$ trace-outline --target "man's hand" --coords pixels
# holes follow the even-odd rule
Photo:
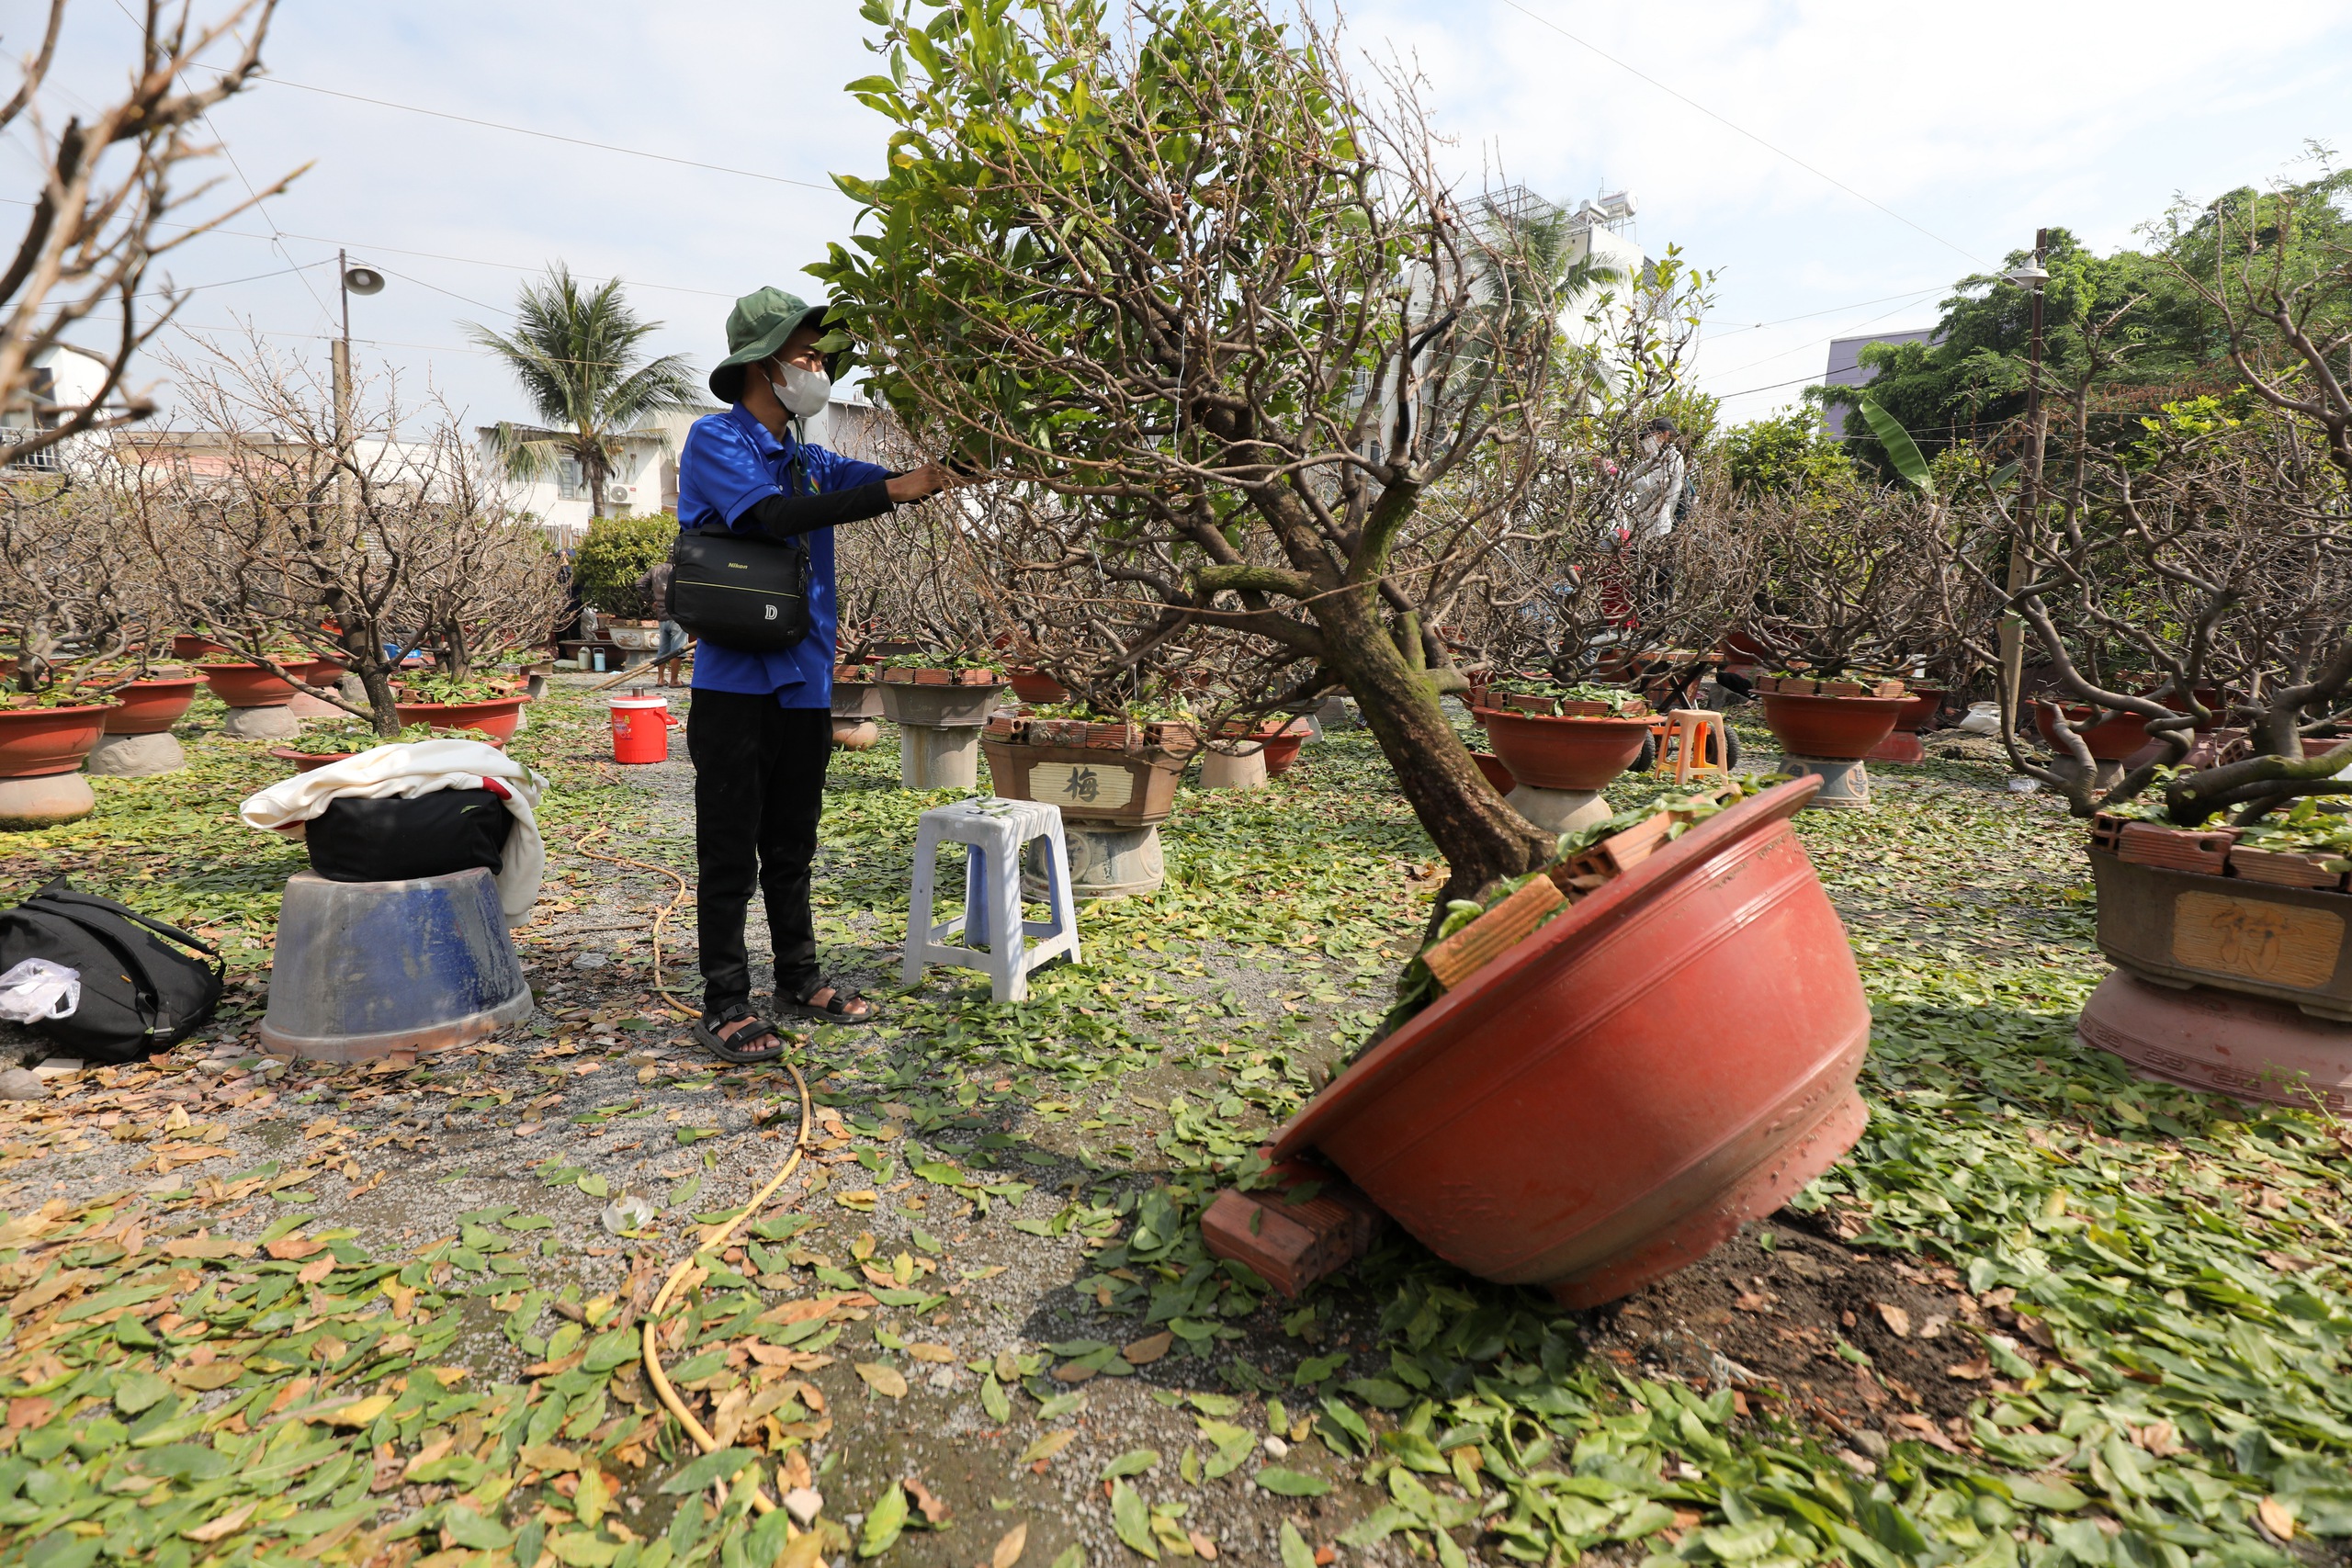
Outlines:
[[[942,464],[932,462],[893,477],[887,481],[887,492],[893,502],[903,503],[922,499],[939,491],[953,487],[962,481]]]

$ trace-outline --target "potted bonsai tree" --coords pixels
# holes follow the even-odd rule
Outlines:
[[[413,419],[389,383],[359,389],[339,441],[330,396],[300,369],[252,346],[169,361],[197,433],[124,442],[134,525],[177,622],[204,627],[233,658],[207,668],[208,679],[229,683],[249,719],[233,732],[286,740],[300,731],[284,706],[298,691],[372,724],[387,739],[401,729],[400,682],[427,650],[441,678],[479,682],[483,655],[544,636],[560,598],[542,536],[486,488],[458,425],[440,409]],[[512,693],[467,688],[466,695],[516,706]]]
[[[6,651],[7,676],[0,696],[0,828],[28,829],[76,819],[95,808],[95,795],[78,771],[101,739],[117,694],[131,686],[143,671],[154,619],[150,584],[134,552],[125,549],[118,498],[102,485],[59,478],[0,490],[0,644]],[[149,756],[149,762],[179,766],[177,743],[164,736],[170,758]]]
[[[891,159],[870,178],[838,177],[873,221],[810,269],[828,285],[849,346],[869,355],[868,385],[923,445],[988,476],[953,499],[960,562],[1047,630],[1052,672],[1097,712],[1145,671],[1200,686],[1205,726],[1306,707],[1343,684],[1450,873],[1445,897],[1465,898],[1545,865],[1559,838],[1510,808],[1486,782],[1438,700],[1468,685],[1440,633],[1511,540],[1547,441],[1589,412],[1563,367],[1587,365],[1556,329],[1569,268],[1561,213],[1519,200],[1463,201],[1410,96],[1367,106],[1313,20],[1244,0],[1182,0],[1142,13],[879,5],[869,10],[888,70],[854,85],[860,99],[893,123]],[[1849,1144],[1860,1122],[1843,1116],[1867,1023],[1849,953],[1824,899],[1774,938],[1826,966],[1820,988],[1769,991],[1777,1028],[1807,1043],[1755,1075],[1816,1112],[1788,1117],[1669,1085],[1677,1103],[1708,1100],[1678,1149],[1710,1173],[1676,1200],[1677,1215],[1809,1178]],[[1493,1072],[1549,1056],[1581,1010],[1521,1005],[1568,953],[1547,946],[1515,980],[1475,978],[1449,997],[1454,1026],[1480,1035]],[[1660,358],[1589,363],[1594,378],[1666,380],[1704,292],[1671,254],[1595,310],[1662,323]],[[1621,895],[1633,905],[1717,885],[1737,858],[1701,851],[1680,874]],[[1554,1136],[1527,1156],[1568,1185],[1605,1154]],[[1775,854],[1776,872],[1810,883],[1802,855]],[[1541,1118],[1535,1096],[1495,1116]],[[1731,900],[1703,900],[1707,919],[1730,919]],[[1658,1054],[1635,1055],[1655,1084]]]
[[[2341,501],[2352,478],[2352,398],[2339,374],[2352,313],[2351,256],[2300,227],[2330,187],[2313,186],[2217,203],[2167,262],[2203,299],[2226,334],[2238,390],[2169,402],[2131,422],[2102,422],[2089,392],[2094,376],[2128,342],[2129,311],[2091,326],[2083,362],[2058,398],[2049,494],[1988,473],[1973,489],[1951,549],[1953,570],[1999,586],[2052,705],[2049,761],[2025,750],[2016,692],[2003,683],[2003,737],[2013,766],[2062,792],[2075,814],[2090,818],[2100,947],[2119,966],[2084,1011],[2081,1036],[2150,1072],[2235,1094],[2295,1101],[2352,1097],[2352,961],[2343,953],[2352,814],[2352,524]],[[2098,739],[2113,726],[2143,743],[2104,772]],[[2003,652],[1980,625],[1976,652],[1991,661]]]

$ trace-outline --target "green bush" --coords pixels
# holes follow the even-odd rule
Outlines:
[[[637,579],[649,569],[666,560],[679,534],[676,517],[665,513],[642,516],[602,518],[594,521],[574,561],[574,576],[584,603],[598,611],[623,619],[649,619],[657,616],[659,611],[637,587]]]

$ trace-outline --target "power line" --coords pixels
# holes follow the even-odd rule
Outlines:
[[[1721,114],[1575,34],[1515,0],[1501,0],[1501,3],[1732,130],[1947,248],[1983,266],[1983,259],[1832,175],[1739,125]]]
[[[1889,301],[1910,301],[1942,289],[1948,285],[1939,284],[1902,294],[1850,302],[1793,316],[1728,329],[1710,335],[1717,340],[1747,332],[1841,312],[1845,310]]]
[[[833,186],[722,165],[497,122],[296,82],[274,76],[264,79],[267,84],[504,132],[737,176],[840,194]]]

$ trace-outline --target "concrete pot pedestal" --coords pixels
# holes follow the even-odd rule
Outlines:
[[[34,830],[77,820],[89,815],[95,808],[96,797],[84,775],[68,772],[0,780],[0,830]]]
[[[1063,826],[1069,856],[1072,895],[1076,901],[1101,901],[1154,893],[1164,884],[1166,868],[1157,823],[1144,827],[1110,826],[1065,816]],[[1044,840],[1033,840],[1023,863],[1022,887],[1024,900],[1045,903],[1047,894],[1041,848]]]
[[[901,786],[912,790],[969,789],[977,787],[980,733],[1005,684],[957,685],[884,682],[876,684],[884,715],[901,728]]]
[[[934,727],[900,724],[901,786],[911,791],[977,788],[981,729],[977,727]]]
[[[1598,790],[1549,789],[1518,783],[1506,796],[1506,802],[1534,825],[1555,834],[1572,832],[1607,819],[1614,811]]]
[[[281,703],[274,705],[230,708],[223,724],[223,733],[233,739],[280,740],[298,739],[301,733],[300,721],[291,711],[289,705]]]
[[[1265,749],[1259,746],[1245,754],[1223,752],[1213,747],[1203,752],[1200,787],[1205,790],[1251,790],[1263,787],[1269,780]]]
[[[84,767],[92,776],[142,777],[176,771],[186,766],[186,755],[178,740],[168,731],[139,734],[107,734],[96,744]]]
[[[1866,764],[1861,759],[1822,759],[1786,754],[1781,756],[1775,771],[1797,777],[1810,775],[1822,779],[1822,786],[1805,808],[1858,810],[1871,809]]]

